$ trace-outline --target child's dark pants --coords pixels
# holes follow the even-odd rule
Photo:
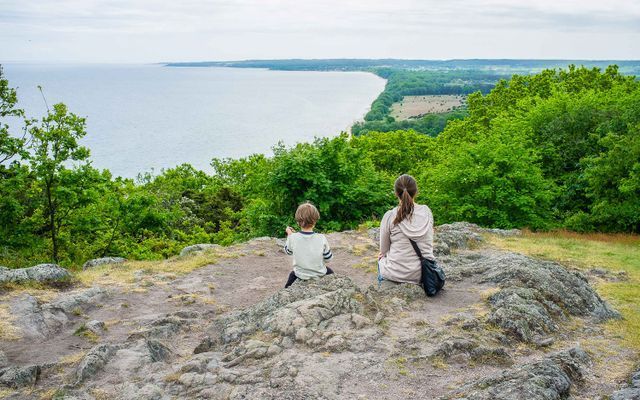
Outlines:
[[[294,272],[292,271],[289,275],[288,280],[285,286],[285,288],[288,288],[289,287],[298,279]],[[332,269],[328,267],[326,267],[327,270],[326,275],[329,275],[334,273]]]

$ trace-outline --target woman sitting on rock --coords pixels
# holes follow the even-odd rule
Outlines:
[[[384,280],[420,284],[421,280],[421,263],[409,239],[416,242],[424,258],[434,260],[433,247],[434,226],[432,213],[428,206],[414,203],[414,199],[418,192],[416,180],[411,175],[401,175],[395,182],[394,189],[399,202],[398,206],[386,212],[380,224],[380,253],[378,263],[378,279],[379,283]]]

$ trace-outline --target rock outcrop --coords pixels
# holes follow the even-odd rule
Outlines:
[[[125,258],[119,257],[104,257],[90,260],[84,263],[82,269],[85,270],[93,268],[104,265],[115,264],[121,264],[127,261]]]
[[[181,250],[180,255],[182,257],[187,255],[199,253],[200,252],[213,250],[222,248],[223,247],[217,244],[209,244],[205,243],[203,244],[199,244],[191,245],[186,247]]]
[[[496,376],[481,379],[466,386],[455,392],[455,396],[449,398],[472,400],[510,400],[533,399],[547,400],[568,398],[572,388],[581,383],[584,373],[590,362],[589,356],[580,348],[574,348],[551,355],[539,361],[523,365],[512,370],[508,370]]]
[[[49,303],[40,304],[36,298],[30,295],[24,295],[17,298],[11,306],[12,313],[15,317],[14,323],[20,330],[23,336],[30,338],[46,338],[56,333],[64,326],[80,316],[89,309],[99,306],[101,302],[107,295],[107,291],[102,288],[92,288],[90,289],[73,292],[61,295],[55,300]]]
[[[603,375],[593,371],[604,355],[594,346],[588,355],[576,344],[594,335],[606,338],[599,322],[619,315],[598,295],[583,276],[558,264],[483,246],[483,234],[490,232],[472,224],[459,223],[437,227],[436,238],[437,259],[449,277],[443,293],[428,299],[420,286],[385,281],[378,286],[370,266],[376,260],[375,231],[334,233],[335,274],[306,281],[297,280],[289,289],[280,288],[291,267],[272,238],[257,239],[228,249],[216,249],[220,261],[184,276],[155,276],[152,271],[141,272],[149,285],[134,284],[120,288],[62,291],[53,298],[17,293],[7,301],[13,324],[23,333],[18,348],[2,347],[9,355],[3,365],[0,352],[0,384],[22,392],[62,390],[67,399],[121,398],[158,399],[181,398],[238,399],[322,399],[367,398],[372,399],[425,398],[485,400],[593,398],[613,392],[613,385],[602,391],[592,383]],[[50,345],[72,349],[70,357],[56,357],[50,369],[46,357],[29,363],[22,354],[34,339],[41,339]],[[630,386],[612,394],[615,400],[635,398],[640,381],[635,375]],[[194,245],[182,255],[219,247],[214,245]],[[86,338],[73,335],[79,326],[95,334]],[[520,231],[490,231],[498,235],[519,235]]]
[[[17,269],[11,269],[4,267],[0,267],[0,284],[15,283],[20,283],[35,282],[40,284],[57,285],[63,285],[68,283],[71,279],[71,274],[65,269],[55,264],[40,264],[32,267]]]

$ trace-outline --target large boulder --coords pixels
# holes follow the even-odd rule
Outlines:
[[[17,269],[9,269],[5,267],[0,267],[0,284],[13,283],[19,283],[34,282],[43,284],[58,285],[69,283],[71,279],[71,274],[65,269],[55,264],[40,264],[32,267]]]
[[[491,310],[487,320],[501,327],[512,336],[521,341],[537,343],[544,340],[550,333],[557,331],[559,322],[571,316],[588,317],[598,322],[613,318],[620,318],[619,313],[610,307],[596,292],[590,285],[584,276],[577,272],[568,270],[558,263],[536,259],[519,254],[488,249],[483,249],[478,251],[461,253],[453,257],[442,257],[440,261],[449,279],[453,282],[469,278],[480,284],[499,287],[488,299]]]
[[[90,260],[84,263],[82,269],[85,270],[93,268],[104,265],[115,264],[121,264],[127,261],[125,258],[119,257],[104,257]]]
[[[590,362],[588,355],[581,348],[574,348],[556,353],[544,359],[505,371],[497,376],[481,379],[464,386],[449,398],[463,398],[467,400],[514,400],[529,399],[552,400],[568,398],[572,387],[582,381],[586,369]]]
[[[620,318],[619,313],[611,308],[595,291],[581,274],[569,271],[558,263],[534,259],[517,253],[505,253],[485,252],[486,257],[480,257],[474,264],[480,268],[484,265],[487,269],[481,280],[482,283],[496,283],[502,290],[492,295],[489,299],[492,309],[489,320],[502,327],[523,341],[531,342],[536,338],[557,330],[555,319],[570,316],[592,317],[598,322],[613,318]]]
[[[217,244],[210,244],[204,243],[206,244],[199,244],[191,245],[186,247],[181,250],[180,255],[181,257],[206,251],[222,248],[223,247]]]

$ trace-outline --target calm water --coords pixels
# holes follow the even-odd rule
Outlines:
[[[332,136],[349,127],[353,122],[362,118],[377,95],[383,90],[385,81],[371,74],[355,72],[287,72],[250,69],[210,68],[175,68],[156,66],[108,66],[10,65],[3,67],[11,86],[18,87],[19,103],[30,116],[43,116],[47,110],[36,85],[42,85],[48,103],[64,102],[72,112],[87,118],[87,134],[82,143],[91,149],[94,167],[110,169],[115,175],[134,177],[140,172],[170,167],[187,162],[201,169],[210,170],[209,163],[213,157],[238,157],[256,153],[270,153],[271,146],[281,140],[288,145],[310,140],[315,136]]]

